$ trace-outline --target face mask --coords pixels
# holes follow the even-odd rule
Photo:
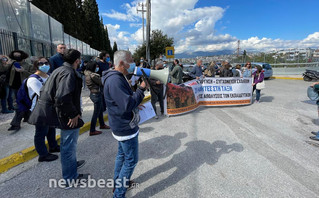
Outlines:
[[[110,62],[110,57],[107,57],[106,60],[106,62]]]
[[[136,65],[134,62],[129,64],[130,66],[127,70],[128,73],[133,73],[135,69]]]
[[[50,67],[49,65],[42,65],[44,66],[40,66],[39,69],[41,71],[45,73],[47,73],[49,71]]]
[[[166,67],[166,64],[164,64],[163,67]]]
[[[140,62],[143,62],[145,60],[141,59]]]
[[[98,72],[99,71],[99,67],[96,67],[95,72]]]

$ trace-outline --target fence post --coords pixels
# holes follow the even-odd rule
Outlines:
[[[18,40],[17,33],[16,32],[12,32],[12,35],[14,43],[14,49],[17,50],[19,49],[18,44]]]

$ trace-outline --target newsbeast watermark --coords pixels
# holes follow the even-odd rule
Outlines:
[[[66,179],[68,180],[62,179],[58,179],[60,180],[54,179],[49,179],[49,188],[63,188],[67,187],[78,188],[97,188],[95,187],[102,188],[109,188],[113,189],[114,187],[116,188],[120,188],[123,186],[126,188],[138,188],[140,183],[130,182],[129,183],[129,179],[123,177],[123,181],[124,185],[122,185],[122,183],[120,179],[115,180],[111,179],[106,179],[108,180],[102,179],[95,179],[88,175],[88,179]]]

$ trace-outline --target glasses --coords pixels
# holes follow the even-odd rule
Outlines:
[[[38,62],[38,66],[48,65],[48,62]]]

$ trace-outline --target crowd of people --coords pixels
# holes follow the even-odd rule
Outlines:
[[[129,51],[117,51],[114,55],[114,60],[112,64],[109,53],[102,51],[96,59],[82,61],[80,52],[74,49],[67,49],[65,44],[59,44],[55,55],[49,58],[43,57],[38,57],[30,64],[25,60],[30,56],[22,50],[14,50],[8,56],[2,55],[0,65],[1,112],[5,114],[10,113],[15,114],[10,124],[11,126],[8,130],[20,130],[22,120],[35,126],[34,145],[39,155],[38,162],[58,160],[58,155],[54,154],[60,152],[63,178],[67,181],[74,179],[79,180],[88,178],[88,174],[79,174],[77,169],[85,164],[85,160],[77,160],[76,153],[77,141],[80,127],[84,125],[82,118],[81,95],[83,88],[87,87],[90,92],[90,98],[94,107],[89,134],[90,136],[102,134],[101,129],[112,129],[112,135],[118,142],[118,152],[115,163],[114,180],[117,180],[124,185],[114,188],[114,197],[124,197],[128,185],[133,185],[130,179],[138,160],[138,136],[139,130],[138,126],[139,120],[138,112],[146,89],[151,91],[151,102],[156,114],[155,118],[158,118],[156,103],[159,102],[160,110],[160,115],[164,115],[164,83],[156,79],[149,79],[149,85],[141,79],[132,75],[135,67],[159,70],[169,67],[170,82],[177,85],[183,83],[183,66],[176,58],[171,68],[166,61],[158,60],[153,68],[142,56],[136,64]],[[225,63],[219,74],[220,77],[245,77],[254,76],[254,90],[259,82],[263,81],[263,74],[260,68],[252,73],[251,64],[247,63],[244,70],[238,67],[231,69],[230,64]],[[193,69],[189,74],[192,79],[199,79],[205,77],[214,77],[216,72],[216,64],[212,63],[205,69],[202,64],[202,60],[198,60]],[[61,142],[59,146],[56,139],[56,128],[61,129]],[[104,122],[103,113],[107,110],[110,127]],[[256,100],[258,103],[260,96],[260,90],[256,90]],[[96,130],[97,120],[99,120],[100,130]],[[45,137],[48,141],[49,149],[45,146]],[[73,187],[67,184],[65,188]]]

